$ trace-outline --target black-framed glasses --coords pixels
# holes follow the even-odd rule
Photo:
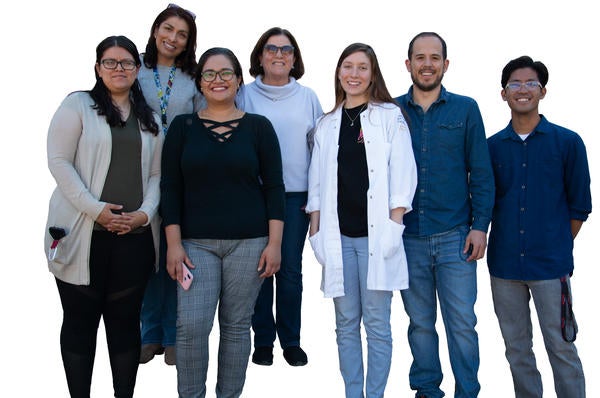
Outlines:
[[[118,65],[121,65],[122,69],[129,71],[134,70],[137,66],[136,62],[133,60],[126,59],[124,60],[118,61],[114,59],[105,59],[100,61],[103,67],[109,70],[113,70],[117,68]]]
[[[276,55],[280,50],[282,55],[286,56],[291,55],[294,53],[294,46],[290,45],[278,46],[271,44],[267,44],[264,46],[264,50],[268,52],[269,54]]]
[[[212,82],[216,79],[217,75],[224,81],[228,81],[232,80],[236,73],[231,69],[225,68],[219,71],[207,70],[201,73],[202,79],[206,82]]]
[[[528,81],[523,83],[519,82],[510,82],[506,84],[505,89],[511,91],[519,91],[522,87],[526,87],[524,88],[529,91],[533,91],[538,88],[543,88],[540,82],[536,81]]]
[[[173,3],[169,3],[167,7],[168,8],[175,8],[180,9],[185,12],[189,14],[192,18],[194,21],[196,18],[196,14]]]

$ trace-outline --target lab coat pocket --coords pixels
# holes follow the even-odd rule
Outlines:
[[[394,221],[388,218],[385,230],[381,240],[381,247],[384,258],[389,258],[395,255],[399,248],[403,247],[402,241],[402,237],[405,226]]]
[[[319,231],[308,238],[314,253],[316,259],[321,265],[325,266],[325,259],[323,243],[322,244],[321,235],[323,234]]]

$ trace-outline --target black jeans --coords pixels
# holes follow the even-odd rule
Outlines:
[[[63,309],[63,320],[60,340],[62,357],[71,398],[89,398],[99,321],[102,316],[104,321],[112,373],[115,397],[132,397],[136,379],[140,350],[140,336],[139,317],[144,290],[148,279],[153,269],[155,256],[151,230],[136,234],[117,235],[107,231],[94,231],[92,236],[89,265],[90,269],[90,285],[75,285],[56,279]]]

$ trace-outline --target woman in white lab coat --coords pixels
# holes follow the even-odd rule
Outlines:
[[[408,288],[408,272],[402,240],[404,214],[410,210],[417,180],[416,169],[408,127],[401,110],[388,92],[373,49],[366,44],[356,43],[347,47],[340,56],[335,73],[336,106],[318,122],[309,174],[309,191],[306,212],[310,213],[311,223],[309,240],[317,259],[323,266],[322,289],[325,295],[334,299],[336,318],[336,330],[341,373],[344,380],[347,398],[383,397],[391,363],[392,343],[390,320],[392,291]],[[360,329],[361,319],[366,330],[368,353],[368,367],[365,380]]]

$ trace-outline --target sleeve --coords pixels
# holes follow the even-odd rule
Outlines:
[[[175,224],[181,225],[181,217],[184,192],[184,185],[183,176],[181,168],[181,161],[183,150],[185,133],[184,128],[185,116],[181,115],[175,118],[169,127],[162,150],[161,165],[161,174],[160,187],[161,201],[160,208],[164,226]]]
[[[311,154],[314,144],[314,137],[316,125],[317,120],[323,115],[323,111],[321,105],[317,96],[312,90],[310,90],[312,98],[311,105],[312,103],[312,117],[313,123],[312,128],[308,131],[307,136],[307,141],[309,152]]]
[[[320,128],[323,119],[321,118],[316,124],[314,138],[314,144],[309,167],[308,178],[308,196],[306,208],[306,213],[309,213],[321,210],[320,203],[320,169],[319,165],[321,161],[322,152],[321,151],[321,137]]]
[[[58,188],[75,208],[95,220],[103,209],[105,204],[94,197],[76,169],[75,164],[79,142],[83,132],[83,123],[81,94],[70,94],[61,104],[52,118],[48,131],[47,144],[48,167],[56,182]]]
[[[193,112],[197,112],[202,109],[206,107],[206,101],[204,97],[197,88],[194,82],[194,86],[193,107]]]
[[[284,220],[285,212],[285,189],[283,180],[282,163],[279,143],[274,128],[268,119],[262,116],[257,119],[260,139],[259,143],[258,152],[260,167],[260,176],[262,183],[262,187],[266,205],[267,217],[268,220]]]
[[[583,141],[579,135],[573,133],[573,137],[569,142],[565,165],[565,175],[564,180],[567,199],[570,215],[570,219],[585,221],[592,209],[590,185],[591,182],[586,149]]]
[[[391,147],[388,178],[389,178],[389,208],[392,209],[402,207],[406,208],[406,214],[412,210],[412,202],[417,183],[417,177],[416,164],[413,152],[409,129],[405,120],[399,107],[394,112],[395,114],[389,121],[388,127],[391,137],[390,143]]]
[[[151,158],[150,164],[149,177],[142,205],[139,210],[144,212],[149,219],[145,225],[149,225],[151,221],[157,213],[160,201],[161,160],[161,156],[164,137],[160,128],[159,129],[159,133],[151,139],[155,142],[152,146],[153,153],[150,154]],[[154,114],[158,126],[161,126],[159,115]],[[152,134],[147,132],[142,132],[142,134]]]
[[[474,100],[471,100],[466,122],[466,151],[465,153],[467,170],[469,174],[469,191],[471,199],[472,219],[472,229],[479,230],[487,233],[491,218],[494,202],[495,191],[493,174],[483,121],[478,106]]]

